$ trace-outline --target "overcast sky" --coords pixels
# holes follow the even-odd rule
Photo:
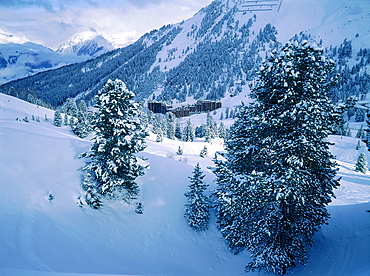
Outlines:
[[[213,0],[0,0],[0,31],[10,33],[54,49],[74,34],[91,28],[104,35],[110,40],[121,46],[136,39],[143,34],[155,28],[159,28],[165,24],[179,22],[192,16],[201,8],[209,4]]]

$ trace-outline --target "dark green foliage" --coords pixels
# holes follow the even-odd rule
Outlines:
[[[136,204],[135,213],[139,214],[143,214],[143,207],[142,203],[139,202]]]
[[[182,133],[181,126],[179,121],[176,121],[175,128],[175,137],[180,140],[182,139]]]
[[[355,171],[360,172],[365,174],[367,171],[367,164],[366,157],[364,153],[361,153],[358,157],[355,167]]]
[[[219,138],[225,139],[226,137],[226,130],[224,124],[221,122],[218,129],[218,134]]]
[[[195,129],[193,124],[190,119],[188,119],[185,126],[183,130],[182,137],[182,141],[187,142],[193,142],[195,138]]]
[[[58,127],[61,127],[62,125],[62,116],[60,111],[58,109],[56,112],[55,110],[54,117],[54,125]]]
[[[147,134],[141,127],[138,117],[137,104],[132,101],[134,94],[126,88],[125,84],[119,80],[114,81],[108,81],[106,85],[101,89],[96,97],[96,105],[97,111],[92,124],[95,133],[92,146],[89,152],[84,153],[82,157],[88,158],[87,164],[84,169],[92,179],[88,181],[94,183],[93,187],[88,190],[86,201],[91,200],[95,206],[99,204],[101,198],[122,200],[130,203],[139,194],[139,188],[135,180],[138,176],[142,176],[144,173],[145,166],[141,165],[138,159],[144,159],[135,155],[145,149],[145,138]]]
[[[236,121],[230,130],[229,136],[226,141],[225,162],[216,162],[217,167],[215,171],[219,187],[217,192],[219,220],[220,230],[231,248],[241,249],[246,248],[251,252],[252,262],[247,265],[246,271],[263,270],[283,275],[289,267],[306,262],[306,252],[311,247],[313,233],[328,221],[329,215],[326,206],[334,195],[332,190],[340,185],[336,177],[336,163],[330,160],[334,157],[329,152],[329,143],[326,139],[342,116],[328,98],[329,90],[336,82],[328,76],[335,65],[323,57],[323,52],[303,41],[302,43],[289,43],[279,52],[274,52],[262,66],[257,84],[251,95],[256,101],[248,107],[243,106],[238,110]]]
[[[201,151],[199,156],[203,158],[207,156],[208,154],[208,150],[206,146],[204,146],[204,147]]]
[[[86,112],[78,111],[76,118],[72,118],[70,122],[70,126],[73,133],[79,137],[81,138],[85,138],[89,133],[91,128],[90,123],[87,117],[87,113]]]
[[[189,226],[193,229],[197,231],[203,231],[208,229],[210,216],[209,211],[210,206],[208,197],[204,193],[208,186],[203,180],[205,176],[202,171],[198,163],[195,167],[193,172],[193,176],[189,177],[190,183],[188,187],[188,191],[184,194],[187,198],[187,203],[185,207],[184,215],[187,221]]]
[[[178,155],[182,155],[183,153],[183,149],[179,146],[177,151],[176,154]]]

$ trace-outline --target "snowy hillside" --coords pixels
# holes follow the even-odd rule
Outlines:
[[[89,139],[80,139],[70,133],[66,127],[58,128],[52,125],[53,112],[0,93],[0,192],[1,196],[0,211],[0,275],[72,275],[96,273],[106,275],[247,275],[242,271],[249,260],[247,251],[234,255],[230,253],[216,228],[213,215],[210,229],[203,233],[196,233],[187,226],[182,213],[186,200],[184,196],[193,167],[198,161],[206,174],[206,181],[210,184],[210,190],[214,189],[213,176],[207,169],[216,150],[222,150],[222,142],[218,139],[207,145],[210,150],[209,157],[200,158],[199,153],[204,144],[202,140],[193,143],[166,140],[162,143],[157,143],[153,134],[147,140],[148,147],[144,154],[148,159],[150,166],[145,175],[138,179],[141,190],[139,200],[144,205],[144,213],[140,215],[134,212],[135,206],[118,203],[107,204],[99,211],[86,207],[80,208],[76,203],[76,198],[81,194],[80,178],[83,161],[77,156],[90,148]],[[329,139],[337,144],[331,148],[340,166],[341,186],[336,192],[337,197],[329,207],[332,219],[315,236],[315,243],[309,253],[307,267],[299,266],[290,271],[290,275],[326,275],[339,276],[356,275],[364,276],[370,274],[370,216],[364,211],[370,209],[370,173],[362,174],[354,171],[354,164],[360,151],[370,157],[363,144],[359,151],[355,149],[358,140],[353,138],[333,136]],[[179,145],[185,149],[181,157],[175,154]],[[205,118],[199,116],[191,118],[197,124]],[[49,194],[54,195],[54,199],[49,200]],[[29,122],[23,121],[27,117]]]

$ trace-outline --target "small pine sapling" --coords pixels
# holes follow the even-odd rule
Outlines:
[[[142,203],[139,202],[137,203],[136,204],[135,212],[138,214],[143,214],[143,207]]]
[[[182,155],[183,153],[183,149],[179,146],[177,151],[176,154],[178,155]]]
[[[361,143],[359,140],[356,147],[356,150],[359,150],[361,147]]]
[[[204,146],[204,147],[201,151],[199,156],[203,158],[207,156],[208,154],[208,150],[206,146]]]

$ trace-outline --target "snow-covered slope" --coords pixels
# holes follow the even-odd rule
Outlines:
[[[90,29],[90,30],[80,33],[74,35],[70,39],[59,46],[56,52],[63,54],[76,54],[79,56],[83,56],[83,55],[92,57],[96,57],[106,52],[114,49],[113,45],[102,36],[97,33],[94,29]]]
[[[134,206],[117,203],[108,204],[98,211],[86,207],[80,208],[76,203],[76,198],[81,194],[80,177],[83,160],[78,158],[79,154],[89,149],[90,143],[88,139],[80,139],[72,135],[66,127],[58,128],[52,125],[53,112],[0,93],[0,225],[0,275],[83,275],[99,274],[138,275],[245,275],[243,270],[248,261],[248,252],[243,252],[236,256],[230,253],[216,228],[213,214],[210,229],[203,233],[195,233],[187,226],[182,214],[186,200],[184,196],[193,167],[198,161],[206,174],[206,180],[214,189],[213,176],[206,168],[211,162],[215,150],[223,150],[221,141],[213,141],[212,145],[207,144],[210,150],[209,158],[200,158],[199,153],[205,142],[186,143],[166,140],[162,143],[156,143],[153,135],[147,139],[148,147],[144,153],[151,165],[145,176],[138,179],[141,190],[139,200],[144,205],[144,215],[134,213]],[[337,144],[331,148],[341,166],[339,175],[343,177],[342,185],[336,193],[338,198],[328,207],[332,218],[315,236],[315,244],[310,252],[307,267],[298,266],[291,271],[290,275],[364,276],[370,274],[370,234],[370,216],[364,211],[370,208],[370,174],[361,174],[354,171],[354,164],[359,152],[355,150],[358,139],[334,136],[329,139]],[[181,157],[175,154],[179,145],[185,149]],[[191,118],[199,124],[204,118],[199,116]],[[56,196],[52,201],[47,200],[49,192]],[[369,155],[363,144],[361,150]],[[31,119],[40,118],[40,123]],[[26,116],[30,122],[22,121]],[[44,122],[45,114],[49,121]]]

